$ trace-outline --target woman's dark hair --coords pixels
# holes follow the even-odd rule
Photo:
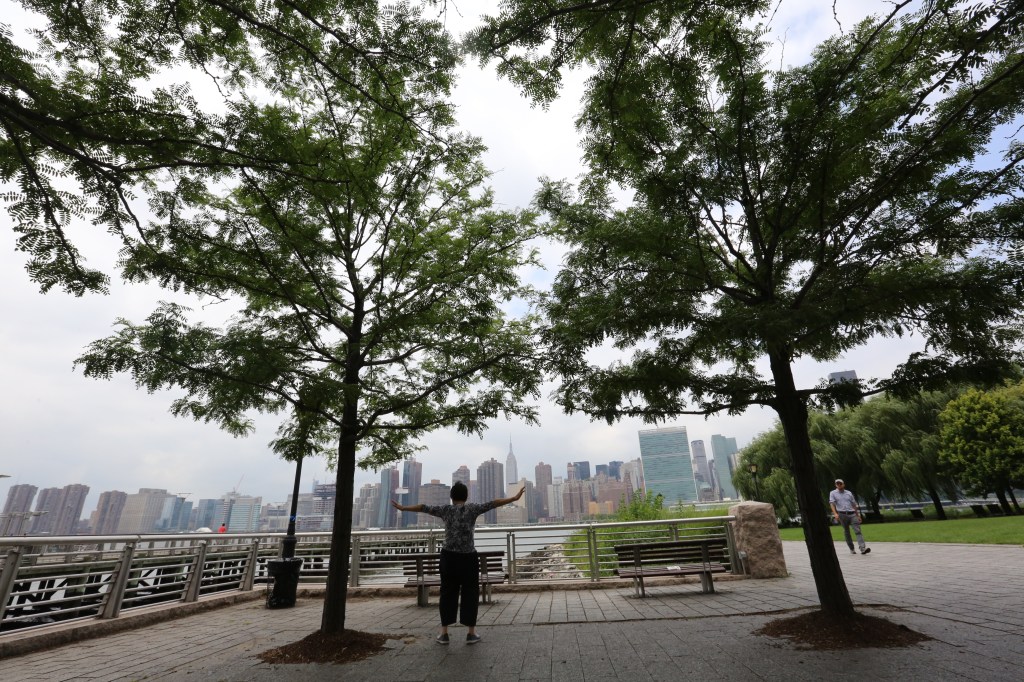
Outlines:
[[[453,502],[465,502],[468,498],[468,488],[462,481],[456,481],[451,488],[450,496]]]

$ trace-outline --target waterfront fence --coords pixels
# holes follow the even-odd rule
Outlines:
[[[0,636],[18,630],[92,618],[110,619],[134,609],[161,604],[194,602],[209,595],[266,588],[269,581],[265,562],[279,556],[284,533],[230,533],[0,538]],[[650,521],[478,527],[475,542],[479,550],[505,550],[504,566],[511,583],[610,580],[617,565],[613,545],[637,541],[679,540],[686,537],[725,538],[728,548],[730,570],[738,572],[732,528],[733,516]],[[398,555],[416,551],[437,552],[443,542],[443,527],[353,531],[349,583],[350,587],[400,585],[405,581]],[[298,532],[295,556],[303,559],[300,581],[304,586],[324,585],[329,562],[330,534]]]

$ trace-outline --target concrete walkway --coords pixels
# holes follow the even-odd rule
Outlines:
[[[395,635],[386,653],[348,665],[267,665],[255,658],[257,653],[301,638],[318,628],[323,604],[319,599],[303,599],[295,609],[268,611],[260,600],[1,661],[0,676],[5,682],[37,680],[154,680],[283,681],[346,680],[415,681],[642,680],[976,680],[980,682],[1024,680],[1024,547],[874,543],[870,555],[849,555],[844,545],[837,545],[850,593],[863,612],[883,616],[935,638],[914,648],[837,651],[803,651],[786,642],[752,634],[777,612],[815,607],[817,600],[803,543],[784,543],[791,576],[785,579],[716,581],[717,594],[702,595],[698,582],[648,587],[648,599],[636,599],[631,588],[496,593],[494,604],[481,606],[479,630],[485,641],[475,646],[464,646],[464,628],[454,627],[451,646],[436,646],[437,607],[417,608],[413,591],[402,597],[359,597],[349,600],[346,627]]]

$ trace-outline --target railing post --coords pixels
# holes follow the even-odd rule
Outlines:
[[[259,538],[254,538],[252,544],[248,561],[240,586],[240,591],[251,591],[253,588],[258,559],[259,542]]]
[[[198,543],[197,552],[193,561],[192,569],[183,599],[186,602],[194,602],[198,600],[204,571],[207,549],[208,545],[207,541],[203,540]]]
[[[743,568],[738,560],[734,530],[734,522],[726,522],[724,526],[726,538],[726,546],[729,558],[731,570],[732,574],[738,574],[743,573]]]
[[[117,618],[121,609],[131,570],[135,549],[135,541],[125,542],[120,559],[111,580],[109,593],[99,618],[109,619]]]
[[[597,547],[596,530],[592,524],[587,528],[588,550],[590,563],[591,581],[598,581],[600,578],[600,571]]]
[[[10,599],[21,562],[22,549],[19,545],[9,549],[6,555],[2,574],[0,572],[0,622],[1,624],[6,610],[8,600]]]
[[[679,523],[674,523],[670,525],[671,533],[671,541],[679,541],[680,537],[679,536]]]
[[[517,574],[515,556],[516,558],[516,541],[514,532],[508,532],[506,535],[506,551],[509,579],[510,583],[517,583]]]
[[[353,535],[351,539],[351,560],[349,580],[350,587],[358,587],[359,583],[361,556],[361,537]]]

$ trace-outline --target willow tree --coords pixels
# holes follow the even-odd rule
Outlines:
[[[267,96],[236,108],[236,147],[242,153],[271,155],[278,163],[242,169],[233,186],[207,185],[189,175],[175,176],[153,196],[154,217],[124,249],[122,267],[130,281],[154,281],[214,301],[227,301],[235,313],[216,324],[202,321],[181,305],[164,303],[143,323],[119,320],[114,335],[94,342],[79,361],[86,375],[101,378],[124,372],[149,391],[174,387],[183,395],[172,404],[173,413],[216,424],[237,435],[248,432],[253,412],[284,413],[274,449],[291,458],[321,453],[337,465],[337,493],[322,631],[336,634],[344,629],[355,467],[380,467],[417,451],[417,437],[441,427],[479,434],[489,418],[515,415],[534,422],[538,375],[530,291],[518,279],[520,269],[535,262],[529,242],[536,234],[533,213],[496,209],[480,159],[482,143],[455,130],[448,94],[458,57],[442,25],[414,17],[400,17],[381,31],[373,21],[363,29],[349,25],[346,37],[381,55],[373,69],[354,73],[356,88],[336,80],[319,63],[291,70],[286,78],[266,81]],[[391,52],[428,55],[419,62],[388,58]],[[398,106],[386,109],[375,102],[386,92]]]
[[[936,0],[920,6],[905,1],[820,44],[804,66],[771,69],[767,32],[720,4],[701,14],[702,3],[600,3],[600,11],[522,0],[508,3],[471,38],[472,47],[538,99],[556,94],[558,68],[585,63],[593,67],[578,120],[588,172],[578,186],[548,181],[537,196],[571,247],[547,307],[552,364],[562,377],[557,396],[563,407],[611,422],[626,415],[654,422],[686,414],[737,413],[756,405],[776,410],[786,436],[811,565],[822,610],[841,618],[855,613],[829,533],[808,430],[808,406],[849,399],[849,385],[797,385],[792,367],[799,360],[831,361],[878,338],[914,334],[925,348],[902,358],[892,375],[867,378],[856,387],[861,394],[915,389],[955,377],[1001,372],[1015,357],[1022,272],[1002,256],[1021,236],[1021,170],[1024,151],[1018,140],[1024,78],[1022,7],[1010,0],[982,3]],[[617,352],[612,364],[599,363],[595,349]]]

